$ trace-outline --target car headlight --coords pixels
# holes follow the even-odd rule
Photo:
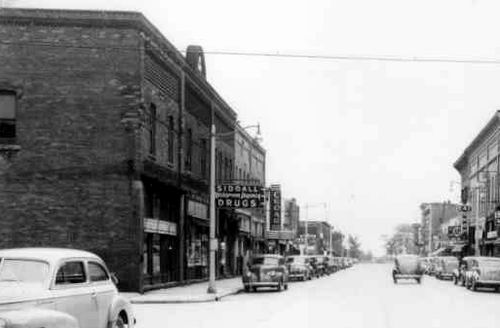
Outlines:
[[[247,272],[246,276],[249,277],[253,276],[252,275],[252,273],[251,272]]]
[[[8,322],[4,319],[0,318],[0,328],[8,328],[7,323]]]

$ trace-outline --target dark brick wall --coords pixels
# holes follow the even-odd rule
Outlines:
[[[23,96],[18,103],[17,116],[17,144],[22,148],[3,168],[0,174],[0,247],[35,246],[60,246],[87,249],[103,256],[111,270],[117,272],[123,283],[122,289],[136,289],[138,267],[140,259],[136,232],[140,229],[131,204],[131,186],[127,171],[130,154],[127,133],[121,122],[125,114],[137,108],[140,97],[140,40],[138,31],[130,28],[99,27],[46,24],[11,25],[0,19],[0,81],[19,84],[23,90]]]

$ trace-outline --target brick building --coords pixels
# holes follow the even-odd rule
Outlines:
[[[447,223],[450,219],[455,218],[458,214],[458,204],[454,204],[448,201],[446,202],[441,202],[423,203],[420,205],[421,213],[421,231],[422,239],[421,243],[426,254],[430,254],[446,247],[439,241],[442,239],[441,233],[442,225]]]
[[[121,289],[139,291],[204,278],[208,275],[208,224],[209,127],[214,121],[218,132],[233,132],[237,115],[207,82],[203,54],[200,47],[189,47],[185,58],[141,13],[90,11],[3,9],[0,13],[0,168],[0,247],[43,246],[73,247],[92,251],[103,257],[112,271],[117,272]],[[234,162],[234,148],[231,141],[220,140],[216,146],[218,180],[231,178]],[[223,238],[231,233],[231,226],[238,224],[222,211],[219,216],[219,236]]]
[[[326,252],[330,251],[330,235],[332,232],[332,227],[329,222],[323,221],[307,221],[307,254],[323,254],[326,250]],[[299,224],[297,232],[299,243],[304,245],[305,237],[305,227],[306,221],[299,221]]]
[[[469,212],[465,212],[468,225],[468,254],[474,254],[476,247],[476,238],[479,242],[477,247],[481,255],[492,256],[500,256],[500,240],[499,236],[500,222],[495,219],[494,211],[500,204],[500,178],[499,173],[500,157],[500,111],[496,111],[489,121],[465,149],[460,157],[454,162],[454,167],[461,176],[462,194],[462,203],[469,204],[473,209]]]

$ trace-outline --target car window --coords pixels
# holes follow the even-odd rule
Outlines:
[[[92,282],[105,281],[109,279],[109,277],[105,269],[98,263],[93,262],[89,262],[88,264],[88,268],[89,280]]]
[[[86,278],[83,261],[71,261],[63,264],[59,269],[56,276],[56,285],[63,285],[83,283],[86,282]]]
[[[0,271],[0,281],[11,281],[42,284],[48,280],[49,276],[49,264],[45,262],[32,260],[18,259],[5,259],[1,262]]]

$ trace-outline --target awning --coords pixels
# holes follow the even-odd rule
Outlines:
[[[465,244],[460,244],[462,245],[455,245],[451,251],[453,253],[457,253],[458,251],[458,253],[462,252],[462,251],[465,246]]]

